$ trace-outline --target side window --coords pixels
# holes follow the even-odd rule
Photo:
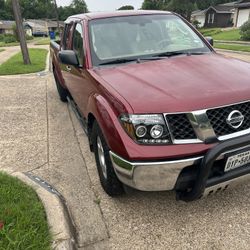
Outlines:
[[[64,50],[69,49],[69,43],[70,39],[69,41],[70,36],[70,32],[72,25],[73,24],[66,24],[64,29],[63,40],[63,48]]]
[[[73,38],[73,49],[76,53],[80,64],[82,64],[84,55],[84,43],[83,34],[82,25],[79,23],[77,23],[75,27]]]

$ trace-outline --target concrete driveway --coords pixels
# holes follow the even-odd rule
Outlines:
[[[134,192],[119,198],[112,199],[103,192],[99,182],[93,154],[89,152],[87,139],[70,107],[59,101],[52,74],[42,76],[31,75],[33,76],[0,77],[0,114],[0,169],[8,169],[14,171],[30,172],[41,177],[50,183],[64,196],[75,226],[78,249],[229,249],[249,249],[250,243],[250,183],[245,184],[233,190],[228,190],[205,199],[190,203],[176,202],[173,192],[152,193]]]

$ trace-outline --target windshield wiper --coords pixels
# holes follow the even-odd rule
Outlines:
[[[181,55],[188,55],[186,56],[195,55],[201,55],[205,53],[201,52],[188,52],[178,51],[175,51],[171,52],[166,52],[155,55],[155,57],[169,57]]]
[[[163,59],[164,56],[154,56],[152,57],[146,57],[131,59],[118,59],[106,62],[99,64],[100,65],[105,65],[120,64],[124,63],[133,62],[141,63],[143,61],[149,61],[153,60],[151,61],[159,60]]]
[[[109,65],[116,64],[120,64],[136,61],[138,61],[138,59],[117,59],[109,61],[99,64],[100,65]]]

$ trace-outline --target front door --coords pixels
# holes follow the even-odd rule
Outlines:
[[[89,79],[89,75],[86,69],[85,68],[85,50],[84,35],[84,31],[82,23],[79,22],[74,25],[74,27],[72,39],[71,48],[76,54],[78,58],[79,64],[79,66],[68,66],[67,70],[70,72],[70,80],[69,78],[66,84],[74,100],[82,114],[82,115],[86,117],[87,115],[86,111],[87,109],[88,96],[91,91],[91,84]]]

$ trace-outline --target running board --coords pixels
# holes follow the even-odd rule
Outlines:
[[[81,113],[78,108],[76,103],[75,103],[73,99],[71,99],[68,95],[67,98],[68,102],[71,107],[77,118],[80,123],[81,126],[86,134],[87,135],[88,135],[87,124],[86,120],[85,120],[81,114]]]

